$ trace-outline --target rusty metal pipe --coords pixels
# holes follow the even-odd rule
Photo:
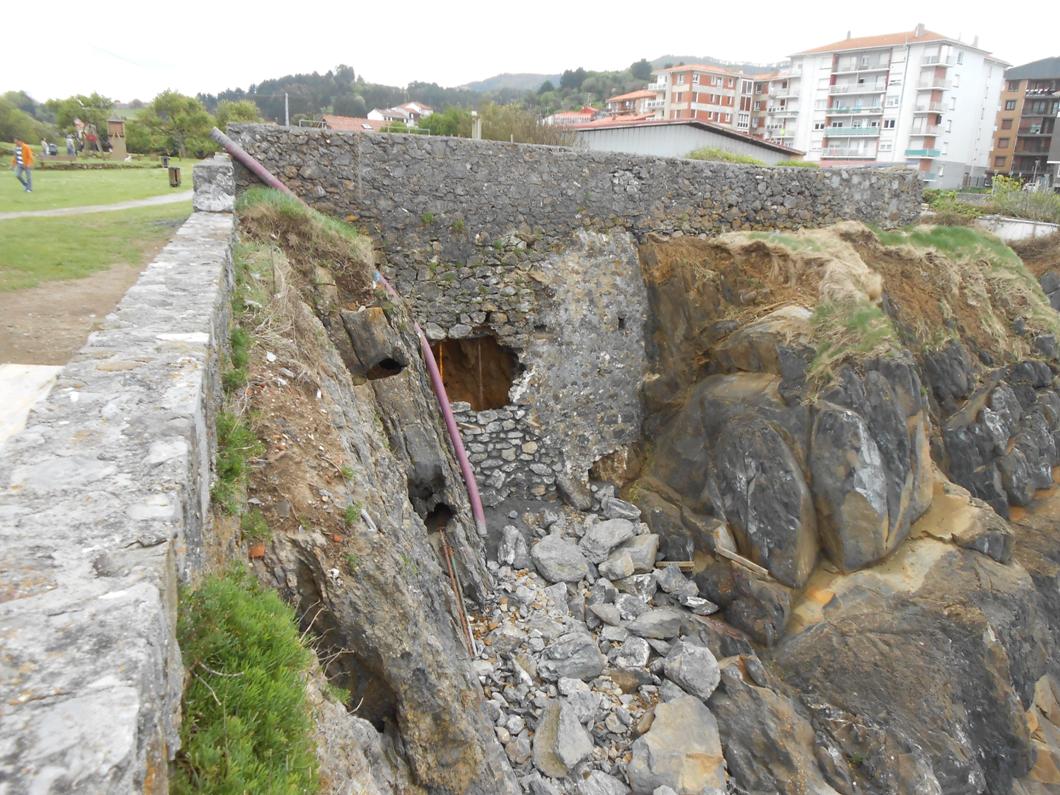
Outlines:
[[[231,156],[255,175],[261,182],[270,187],[297,198],[293,192],[258,161],[247,153],[242,147],[217,128],[213,127],[209,136],[227,151]]]

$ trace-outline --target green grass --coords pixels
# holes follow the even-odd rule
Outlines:
[[[357,229],[343,221],[320,213],[304,204],[295,197],[274,189],[256,186],[247,189],[237,200],[236,211],[242,214],[260,206],[267,207],[280,216],[290,220],[307,222],[326,234],[336,234],[341,237],[363,243],[364,239]]]
[[[272,536],[271,530],[263,513],[258,508],[252,508],[241,516],[240,523],[241,534],[245,542],[262,542],[271,540]]]
[[[817,350],[808,372],[811,380],[820,383],[826,383],[837,365],[843,361],[876,353],[882,353],[898,346],[898,336],[890,319],[880,307],[866,301],[853,302],[825,302],[818,305],[811,318]]]
[[[707,147],[694,150],[686,156],[688,159],[708,161],[724,162],[747,165],[766,166],[765,162],[753,157],[746,155],[742,155],[711,147]]]
[[[819,163],[813,161],[797,160],[783,160],[774,164],[775,166],[784,167],[818,168],[820,168]]]
[[[180,750],[173,765],[169,791],[179,794],[204,793],[287,795],[317,791],[317,769],[312,720],[305,693],[304,677],[313,657],[298,633],[294,612],[271,591],[260,586],[244,569],[233,568],[223,575],[207,577],[197,589],[182,593],[177,635],[188,676],[184,697]]]
[[[170,164],[182,166],[182,187],[173,189],[169,185],[167,171],[161,168],[112,169],[69,171],[50,171],[35,168],[32,173],[33,193],[26,193],[9,168],[0,181],[0,212],[55,209],[82,206],[108,204],[188,191],[192,186],[192,166],[196,161],[178,162],[174,159]]]
[[[808,237],[800,237],[795,235],[769,231],[761,231],[745,233],[748,238],[755,240],[759,240],[783,246],[793,251],[800,251],[823,252],[825,248],[818,241]]]
[[[262,454],[264,448],[252,430],[241,417],[226,411],[218,413],[216,422],[217,448],[215,467],[215,479],[211,492],[212,500],[230,514],[236,513],[240,508],[249,470],[249,461]]]
[[[969,227],[936,225],[938,226],[915,226],[891,231],[883,230],[874,230],[881,243],[892,246],[907,245],[923,249],[933,249],[956,262],[984,259],[1000,267],[1023,267],[1018,255],[998,238],[986,232]]]
[[[230,346],[229,367],[222,375],[222,383],[226,392],[232,392],[247,384],[247,369],[249,362],[249,357],[252,340],[248,332],[240,326],[234,326],[230,335]]]
[[[144,263],[150,253],[169,239],[191,212],[190,202],[78,216],[47,218],[25,218],[0,221],[0,292],[31,287],[50,280],[80,278],[118,264],[139,265]]]

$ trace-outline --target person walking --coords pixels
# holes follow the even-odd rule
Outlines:
[[[74,140],[73,136],[68,133],[65,139],[66,143],[67,156],[76,156],[76,152]]]
[[[33,164],[33,155],[31,147],[23,141],[16,138],[15,143],[15,154],[11,161],[15,172],[16,177],[23,186],[25,192],[32,192],[32,184],[31,171]]]

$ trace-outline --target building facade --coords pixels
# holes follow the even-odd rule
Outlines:
[[[646,112],[653,112],[656,119],[702,121],[722,125],[743,132],[751,132],[754,80],[735,69],[713,65],[694,64],[658,69],[653,72],[653,81],[645,88],[654,94],[654,99],[645,100],[644,108]]]
[[[911,32],[847,39],[792,55],[790,68],[776,80],[788,82],[787,94],[776,93],[764,125],[768,137],[807,152],[806,159],[820,162],[822,166],[900,164],[917,170],[931,187],[948,188],[979,184],[989,171],[995,111],[1006,64],[978,47],[926,30],[920,24]]]
[[[1060,157],[1050,154],[1051,150],[1060,151],[1060,137],[1056,133],[1057,116],[1060,111],[1060,57],[1053,57],[1011,68],[1005,72],[1005,83],[1000,98],[990,159],[991,170],[996,173],[1014,176],[1049,187],[1060,186],[1057,175]]]

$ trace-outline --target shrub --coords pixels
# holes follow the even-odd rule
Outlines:
[[[273,592],[263,588],[242,568],[234,568],[223,575],[207,577],[197,589],[182,593],[177,635],[189,678],[183,702],[182,747],[176,758],[170,784],[172,793],[264,793],[282,795],[317,791],[317,770],[312,721],[305,695],[304,676],[313,656],[299,635],[293,611]]]
[[[776,163],[775,166],[784,167],[820,168],[819,163],[813,161],[799,160],[784,160]]]
[[[697,149],[691,152],[687,155],[688,159],[707,161],[723,162],[747,165],[766,166],[764,162],[751,156],[738,154],[717,148],[709,147]]]

